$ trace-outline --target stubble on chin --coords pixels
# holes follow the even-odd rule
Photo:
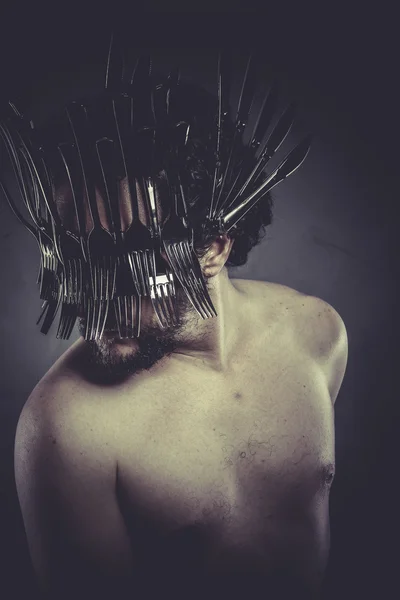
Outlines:
[[[123,340],[117,337],[103,336],[100,340],[92,341],[86,341],[86,359],[84,368],[86,376],[103,383],[111,383],[123,380],[144,370],[148,370],[165,357],[169,355],[183,342],[188,343],[190,336],[190,329],[195,328],[199,317],[182,289],[177,288],[178,324],[163,330],[156,325],[152,325],[142,328],[139,338]],[[78,322],[79,333],[84,337],[86,321],[81,318]]]
[[[142,337],[138,340],[138,344],[128,350],[126,346],[122,352],[121,347],[117,340],[104,343],[104,341],[88,341],[87,344],[84,363],[82,367],[86,378],[97,384],[109,384],[121,382],[139,373],[144,370],[148,370],[165,357],[171,354],[176,347],[176,343],[169,339],[162,338],[162,339]]]
[[[144,370],[148,370],[175,350],[178,344],[177,340],[179,327],[173,329],[161,330],[157,327],[148,327],[138,338],[125,340],[117,337],[103,336],[100,340],[92,341],[86,341],[86,348],[84,365],[82,365],[86,377],[98,383],[116,383],[134,375]],[[85,320],[79,319],[79,331],[83,336],[85,328]]]

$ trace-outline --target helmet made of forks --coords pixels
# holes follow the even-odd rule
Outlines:
[[[32,121],[23,116],[11,101],[7,106],[7,115],[0,123],[0,134],[9,156],[24,212],[1,178],[0,187],[14,214],[36,239],[40,250],[39,289],[43,303],[38,322],[42,333],[47,334],[58,313],[57,338],[69,339],[79,314],[84,316],[86,341],[102,338],[108,314],[112,311],[121,338],[139,337],[140,331],[142,297],[150,298],[161,329],[178,323],[177,281],[202,319],[217,317],[194,245],[194,231],[183,175],[186,148],[191,137],[192,123],[179,115],[180,73],[175,68],[161,84],[153,82],[151,56],[140,56],[130,73],[125,64],[123,49],[112,36],[107,61],[104,94],[99,102],[72,101],[64,109],[68,134],[61,140],[49,142],[42,138]],[[204,228],[216,235],[227,234],[269,191],[297,169],[303,162],[310,148],[310,136],[305,137],[265,178],[264,170],[289,133],[294,120],[294,105],[287,107],[267,136],[276,109],[277,89],[275,84],[266,93],[248,143],[244,144],[258,81],[257,62],[254,52],[248,59],[235,117],[233,133],[229,138],[224,134],[229,125],[232,64],[230,53],[219,52],[216,73],[218,102],[211,136],[213,147],[212,191],[204,208]],[[72,197],[78,232],[71,232],[60,217],[57,207],[54,187],[56,162],[60,165]],[[168,217],[161,222],[156,199],[156,181],[161,166],[166,174],[169,192]],[[120,178],[126,181],[132,221],[126,229],[121,227]],[[109,227],[102,222],[96,197],[96,188],[100,188]],[[138,178],[142,192],[141,217],[137,192]],[[90,213],[91,229],[87,232],[86,213]]]

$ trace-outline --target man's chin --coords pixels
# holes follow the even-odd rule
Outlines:
[[[87,359],[84,369],[87,377],[97,384],[106,384],[119,383],[131,377],[144,370],[148,370],[174,351],[176,344],[172,336],[164,335],[158,337],[155,333],[144,335],[139,338],[121,338],[113,332],[110,332],[99,340],[86,342],[87,346]]]

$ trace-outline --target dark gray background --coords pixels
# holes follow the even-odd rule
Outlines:
[[[336,404],[336,436],[337,472],[331,496],[332,549],[327,578],[326,598],[384,597],[396,582],[399,496],[397,483],[399,418],[397,281],[398,277],[398,120],[397,57],[399,50],[391,23],[393,18],[383,5],[380,16],[347,10],[345,17],[337,12],[283,12],[279,19],[237,11],[226,14],[197,14],[194,20],[181,14],[150,15],[131,21],[137,46],[154,45],[174,59],[183,49],[185,74],[212,88],[212,59],[219,39],[236,53],[239,75],[244,64],[242,48],[255,41],[265,59],[264,78],[279,75],[282,107],[290,97],[297,102],[299,117],[290,140],[295,141],[306,131],[315,134],[312,149],[302,168],[275,191],[274,221],[261,245],[252,251],[247,265],[232,271],[232,276],[280,282],[328,301],[341,315],[348,329],[349,358],[346,376]],[[1,586],[8,587],[7,598],[32,597],[34,586],[14,484],[13,447],[17,418],[32,388],[75,338],[66,343],[55,339],[54,330],[46,338],[35,325],[40,305],[35,283],[39,256],[35,240],[18,224],[3,201],[0,205],[0,320],[1,350],[0,409],[1,475],[0,548],[3,553]],[[0,98],[14,97],[25,107],[33,107],[38,118],[45,115],[50,101],[64,96],[66,81],[76,69],[76,56],[82,56],[79,68],[81,86],[92,85],[86,75],[88,64],[96,86],[100,79],[108,31],[102,15],[83,16],[79,24],[73,24],[66,14],[20,20],[11,8],[2,20],[0,63],[3,82]]]

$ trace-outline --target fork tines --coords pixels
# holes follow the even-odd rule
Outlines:
[[[57,284],[56,282],[57,272],[59,268],[59,262],[51,245],[50,240],[44,240],[44,236],[39,231],[39,244],[41,256],[40,271],[38,281],[40,293],[40,300],[51,300],[54,288]]]
[[[141,306],[141,297],[137,295],[127,295],[118,297],[114,301],[114,308],[120,338],[134,338],[140,336]]]
[[[197,256],[192,252],[188,241],[182,242],[174,242],[164,241],[164,247],[170,264],[176,277],[180,282],[193,306],[201,317],[204,319],[216,316],[216,312],[208,293],[204,280],[201,274],[201,266],[198,264],[196,269]]]
[[[116,292],[113,301],[114,312],[119,334],[121,338],[127,338],[138,337],[140,333],[141,309],[141,296],[135,279],[132,275],[132,271],[130,262],[131,256],[125,253],[117,258],[116,286]]]
[[[117,263],[116,257],[112,256],[102,256],[91,260],[89,264],[90,266],[92,289],[92,298],[88,299],[87,310],[88,308],[87,321],[89,328],[87,333],[88,339],[93,340],[100,338],[103,332],[108,313],[109,305],[115,294],[115,286]]]
[[[227,188],[231,182],[234,175],[240,153],[240,141],[247,126],[256,88],[257,76],[257,67],[254,54],[251,54],[248,60],[238,104],[233,139],[230,147],[228,156],[224,165],[221,183],[218,191],[214,214],[218,213],[224,205],[226,201]]]
[[[175,325],[178,319],[177,310],[175,291],[172,274],[169,272],[165,275],[157,275],[155,282],[152,283],[151,288],[151,298],[152,304],[161,327],[165,328],[171,325]]]
[[[42,311],[37,321],[39,325],[43,318],[44,317],[43,323],[40,330],[42,334],[47,334],[55,318],[58,311],[61,300],[62,292],[62,286],[60,282],[60,278],[63,277],[61,271],[58,276],[54,279],[51,291],[49,298],[45,300],[42,306]]]
[[[65,269],[65,274],[63,286],[63,298],[60,321],[57,333],[57,338],[68,340],[73,330],[78,314],[78,309],[81,302],[83,281],[83,270],[81,258],[74,258],[66,260]]]
[[[151,250],[128,251],[127,256],[129,263],[133,280],[137,291],[142,296],[151,296],[151,291],[150,278],[151,270],[150,266],[152,258],[151,257]]]

